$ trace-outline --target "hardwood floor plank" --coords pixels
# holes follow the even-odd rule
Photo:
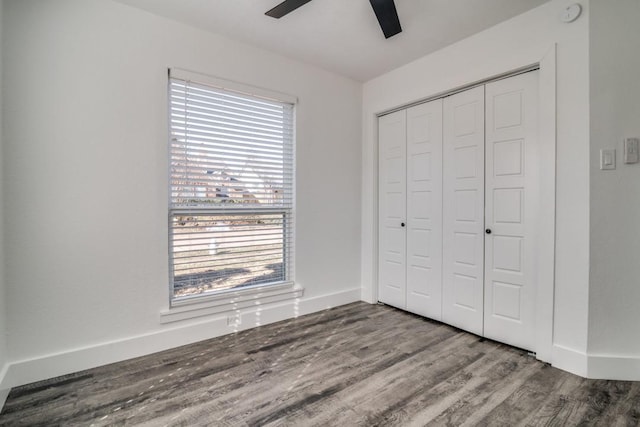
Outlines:
[[[392,396],[399,401],[407,398],[405,394],[412,390],[428,386],[432,382],[438,382],[440,378],[458,370],[484,354],[475,352],[471,353],[467,352],[458,354],[454,357],[447,356],[475,338],[475,337],[463,334],[457,334],[433,346],[427,346],[404,364],[390,367],[388,369],[376,372],[369,378],[367,387],[354,387],[344,392],[342,397],[356,408],[371,406],[376,406],[376,402],[381,401],[382,408],[389,404],[387,397]]]
[[[528,426],[551,425],[560,425],[558,415],[570,400],[570,396],[586,384],[586,380],[580,377],[563,372],[559,375],[557,369],[551,368],[559,377],[548,394],[548,397],[541,402],[537,408],[532,408],[528,416],[520,421],[518,425]]]
[[[640,426],[640,382],[629,382],[630,386],[629,391],[619,398],[618,404],[609,406],[606,411],[598,421],[596,425],[603,426],[628,427],[629,426]]]
[[[431,421],[426,425],[473,425],[483,418],[490,411],[501,403],[532,375],[540,369],[540,365],[532,358],[522,352],[496,364],[493,369],[487,371],[480,375],[483,380],[475,387],[467,390],[463,397]]]
[[[600,380],[597,382],[593,382],[589,385],[586,406],[586,410],[579,422],[580,425],[594,425],[603,420],[605,414],[613,408],[617,408],[619,403],[629,394],[633,383],[622,381],[606,381]]]
[[[468,390],[477,388],[484,380],[484,374],[488,371],[496,368],[499,363],[503,363],[510,355],[501,348],[493,345],[493,348],[488,349],[484,356],[433,387],[425,387],[421,395],[416,399],[410,403],[413,414],[410,426],[422,426],[428,421],[432,420],[452,406],[463,399]]]
[[[541,368],[532,375],[512,394],[499,405],[489,412],[485,418],[477,422],[477,426],[512,426],[520,423],[530,414],[531,410],[536,408],[546,399],[558,380],[558,376],[554,369],[544,364]]]

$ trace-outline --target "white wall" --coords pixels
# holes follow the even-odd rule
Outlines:
[[[640,197],[640,164],[623,164],[622,141],[624,137],[640,137],[640,25],[640,3],[636,0],[618,0],[614,2],[592,1],[590,20],[590,53],[591,163],[591,200],[590,209],[591,257],[589,319],[589,352],[594,355],[640,359],[640,336],[638,329],[640,322]],[[599,171],[599,150],[614,147],[617,151],[617,169],[612,171]],[[635,375],[640,377],[640,363],[635,363]],[[594,375],[600,375],[591,369]]]
[[[167,180],[167,67],[179,67],[297,96],[297,282],[306,289],[303,299],[272,310],[263,307],[263,323],[359,299],[361,84],[343,77],[256,48],[201,31],[107,0],[54,0],[33,2],[10,0],[5,3],[6,28],[5,61],[5,188],[9,345],[13,385],[229,332],[225,317],[202,318],[165,325],[159,324],[159,312],[168,307]]]
[[[362,224],[362,267],[363,299],[374,302],[375,264],[376,255],[374,246],[376,175],[376,121],[374,114],[527,65],[539,62],[553,46],[557,44],[557,166],[555,306],[553,338],[555,357],[554,363],[571,370],[575,358],[583,358],[587,348],[589,257],[589,48],[588,39],[589,1],[580,1],[584,8],[583,16],[572,24],[560,23],[558,15],[572,0],[554,0],[528,12],[366,83],[363,90],[363,191]],[[573,371],[584,371],[583,367],[573,367]]]
[[[2,105],[0,105],[0,408],[2,408],[8,392],[2,385],[6,371],[8,358],[7,359],[6,326],[6,295],[5,282],[4,259],[4,246],[3,242],[4,232],[3,182],[4,184],[3,171],[3,164],[2,125]],[[3,97],[2,90],[2,59],[3,7],[3,0],[0,0],[0,101]]]

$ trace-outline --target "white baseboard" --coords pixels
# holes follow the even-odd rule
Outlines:
[[[551,356],[552,366],[564,370],[582,377],[587,377],[587,357],[586,353],[582,352],[559,345],[554,344],[552,348],[552,354]]]
[[[0,412],[1,412],[3,408],[10,391],[11,390],[0,390]]]
[[[229,325],[226,314],[218,317],[205,319],[198,322],[179,325],[152,333],[67,351],[26,360],[15,361],[9,364],[0,389],[6,389],[79,371],[142,356],[247,329],[304,315],[361,300],[361,290],[360,287],[321,296],[291,300],[257,308],[241,310],[241,323]]]
[[[624,380],[633,381],[640,381],[640,357],[636,356],[597,355],[589,354],[588,359],[588,368],[587,377],[594,379]]]
[[[5,381],[6,375],[8,371],[8,364],[4,364],[0,370],[0,413],[3,408],[7,398],[11,388],[5,385]]]
[[[552,366],[572,373],[585,378],[594,379],[620,380],[633,381],[640,381],[640,356],[613,355],[601,354],[593,354],[582,352],[555,344],[553,347],[552,358]]]
[[[282,302],[252,310],[242,310],[240,324],[228,325],[226,315],[164,329],[153,333],[100,344],[6,364],[0,371],[0,411],[11,388],[30,383],[145,355],[239,331],[300,316],[354,302],[360,301],[362,296],[360,287],[325,295]],[[552,366],[586,378],[629,380],[640,381],[640,356],[591,355],[556,344],[552,350]]]

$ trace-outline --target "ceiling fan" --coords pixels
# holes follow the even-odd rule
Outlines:
[[[394,2],[394,0],[370,0],[371,5],[375,13],[384,35],[387,39],[401,32],[402,30]],[[268,16],[279,19],[312,0],[285,0],[265,13]]]

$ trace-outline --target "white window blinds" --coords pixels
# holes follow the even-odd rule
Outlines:
[[[170,237],[172,287],[174,299],[252,286],[281,283],[291,281],[293,253],[293,207],[294,183],[293,104],[260,97],[173,76],[170,76]]]

